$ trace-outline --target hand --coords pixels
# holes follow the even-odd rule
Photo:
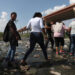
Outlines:
[[[18,40],[18,37],[16,37],[16,40]]]
[[[46,34],[45,36],[45,40],[49,39],[48,38]]]

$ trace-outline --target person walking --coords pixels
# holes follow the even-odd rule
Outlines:
[[[28,57],[32,52],[34,50],[34,47],[35,47],[36,43],[38,43],[42,49],[44,55],[46,60],[48,60],[47,51],[46,51],[45,45],[44,45],[44,37],[43,37],[43,33],[44,33],[45,39],[47,39],[47,36],[45,31],[45,29],[43,24],[42,15],[40,12],[37,12],[34,14],[33,18],[28,22],[28,25],[21,30],[27,30],[27,29],[31,29],[31,33],[30,33],[30,48],[27,51],[23,59],[22,59],[21,64],[25,63],[24,64],[28,64],[26,63],[26,60]],[[42,33],[42,32],[44,32]]]
[[[75,60],[75,21],[73,21],[69,26],[69,32],[71,32],[71,42],[70,51],[70,55],[74,57]]]
[[[63,53],[64,52],[63,48],[64,44],[64,30],[65,30],[69,29],[64,25],[62,25],[64,24],[60,22],[56,22],[56,24],[52,26],[52,28],[54,32],[54,36],[56,47],[56,55],[58,55],[60,53],[58,52]],[[60,52],[59,50],[59,45],[60,46]]]
[[[14,62],[14,58],[16,50],[16,48],[18,45],[18,40],[21,40],[21,38],[18,32],[17,31],[16,25],[15,25],[14,21],[16,21],[17,15],[17,13],[16,12],[12,12],[11,14],[11,18],[7,24],[5,28],[4,33],[3,39],[5,42],[9,42],[10,44],[10,50],[9,50],[7,55],[5,59],[5,60],[11,62],[9,63],[13,63]]]
[[[54,49],[54,42],[53,35],[52,28],[51,28],[54,23],[52,22],[45,24],[46,34],[47,32],[48,38],[46,41],[46,45],[45,43],[46,49],[47,49],[49,41],[50,43],[51,41],[51,48]]]

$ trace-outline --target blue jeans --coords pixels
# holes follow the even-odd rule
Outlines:
[[[15,54],[16,50],[16,46],[10,46],[10,50],[9,50],[7,55],[6,60],[13,61],[14,59]]]
[[[71,37],[71,51],[70,51],[75,57],[75,34],[72,34]]]

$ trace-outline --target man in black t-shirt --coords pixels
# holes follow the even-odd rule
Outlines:
[[[47,38],[46,43],[45,45],[47,50],[48,43],[51,42],[51,46],[52,50],[54,46],[53,33],[51,29],[51,25],[53,24],[47,23],[45,26],[46,32],[48,36],[48,40]]]

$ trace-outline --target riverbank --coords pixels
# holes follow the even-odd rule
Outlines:
[[[65,55],[62,54],[58,56],[55,55],[55,51],[53,51],[50,47],[50,42],[47,50],[48,56],[50,58],[50,62],[46,62],[45,60],[42,52],[41,49],[38,44],[36,46],[34,50],[30,56],[28,57],[27,62],[29,66],[30,64],[30,68],[29,70],[25,70],[25,66],[18,65],[26,52],[29,47],[29,38],[22,38],[22,41],[19,41],[19,46],[18,46],[16,51],[15,58],[17,65],[16,63],[16,67],[7,68],[3,68],[1,64],[2,64],[3,60],[7,53],[9,48],[9,43],[5,43],[2,41],[0,41],[0,75],[42,75],[40,74],[45,75],[75,75],[75,61],[72,59],[73,58],[68,56],[69,44],[69,39],[65,39],[65,44],[64,48],[65,52]]]
[[[3,40],[3,34],[4,33],[0,32],[0,41]]]

